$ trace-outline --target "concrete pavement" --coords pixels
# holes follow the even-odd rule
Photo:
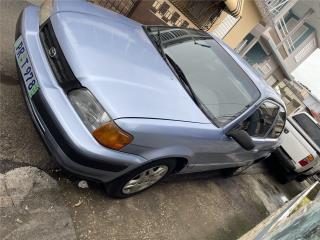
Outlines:
[[[283,196],[290,198],[303,189],[294,183],[287,185],[279,185],[273,178],[266,174],[243,175],[230,178],[223,178],[217,173],[173,177],[141,194],[128,199],[118,200],[108,198],[99,184],[89,183],[89,189],[83,189],[76,187],[79,179],[72,177],[66,177],[65,173],[59,173],[57,178],[67,205],[72,212],[73,221],[78,239],[148,239],[152,240],[165,239],[220,239],[235,239],[243,234],[283,204]],[[72,207],[79,202],[82,203],[77,207]]]
[[[22,167],[10,171],[5,174],[0,174],[0,233],[1,240],[17,240],[22,239],[29,240],[33,239],[42,240],[59,240],[61,239],[72,240],[76,239],[73,223],[68,210],[65,205],[62,196],[59,191],[59,187],[56,181],[39,169],[31,167]]]
[[[18,77],[16,72],[13,51],[13,47],[16,21],[21,10],[30,3],[25,1],[13,0],[0,0],[0,7],[0,81],[0,161],[0,173],[15,167],[29,165],[39,167],[43,169],[51,169],[55,167],[41,140],[39,136],[35,133],[35,129],[32,122],[23,99],[18,81]],[[38,4],[39,1],[32,1]]]

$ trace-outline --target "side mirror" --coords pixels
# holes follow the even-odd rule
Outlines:
[[[248,133],[246,131],[242,130],[232,130],[226,134],[228,137],[232,137],[240,146],[249,151],[250,150],[254,149],[255,145],[252,140],[252,139]]]

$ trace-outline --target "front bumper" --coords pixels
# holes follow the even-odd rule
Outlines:
[[[59,164],[67,170],[81,176],[94,180],[105,182],[109,182],[146,161],[144,158],[135,155],[112,150],[106,148],[97,143],[96,141],[83,124],[70,103],[65,93],[58,84],[53,74],[41,44],[39,37],[39,19],[38,14],[39,8],[34,6],[27,6],[18,19],[16,31],[16,38],[22,35],[24,43],[40,86],[40,89],[31,99],[27,96],[25,86],[21,80],[21,85],[25,99],[32,116],[33,120],[50,151]],[[17,68],[19,75],[21,75],[20,70]]]

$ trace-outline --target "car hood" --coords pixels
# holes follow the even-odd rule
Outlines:
[[[204,123],[211,123],[208,119],[193,101],[161,56],[144,31],[141,25],[123,16],[97,8],[98,14],[89,13],[64,11],[60,9],[50,18],[57,38],[63,52],[74,74],[84,87],[89,89],[113,119],[122,118],[148,118],[165,119]]]

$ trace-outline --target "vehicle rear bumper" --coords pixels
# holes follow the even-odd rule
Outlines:
[[[28,6],[21,14],[18,20],[16,28],[16,40],[21,34],[36,76],[40,86],[40,90],[30,99],[25,88],[19,67],[17,65],[17,70],[21,80],[21,84],[25,100],[34,122],[40,134],[53,156],[62,167],[69,171],[90,179],[104,182],[108,182],[138,166],[147,160],[139,156],[112,150],[104,147],[97,143],[83,124],[70,103],[67,96],[57,83],[52,72],[41,44],[39,37],[39,19],[38,14],[39,8],[34,6]]]
[[[277,158],[281,160],[280,164],[289,172],[293,172],[299,175],[301,174],[304,175],[312,175],[317,172],[320,171],[320,162],[318,158],[315,159],[307,165],[303,167],[296,167],[293,160],[290,157],[285,151],[285,150],[280,147],[273,153]]]
[[[316,161],[315,165],[310,169],[302,173],[304,174],[302,175],[311,176],[317,173],[320,173],[320,161],[318,157],[317,159],[313,160]]]

